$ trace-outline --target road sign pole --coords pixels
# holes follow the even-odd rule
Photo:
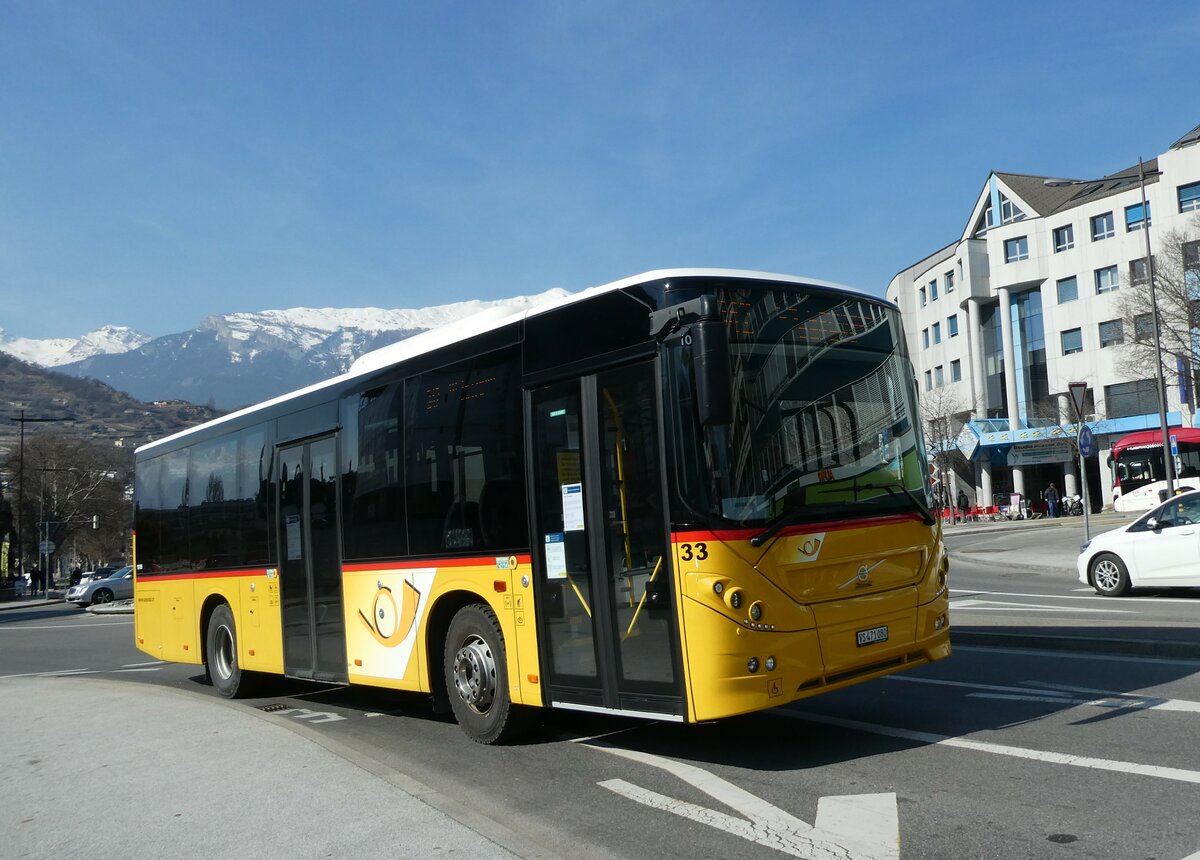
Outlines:
[[[1079,459],[1080,477],[1082,488],[1082,496],[1084,527],[1084,543],[1090,542],[1090,506],[1087,475],[1083,450],[1086,444],[1090,448],[1090,439],[1084,439],[1086,426],[1081,420],[1077,442],[1077,447]]]

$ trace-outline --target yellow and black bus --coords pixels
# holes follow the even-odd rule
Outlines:
[[[939,523],[932,517],[915,381],[894,305],[839,286],[795,277],[721,269],[677,269],[645,273],[507,316],[485,313],[366,354],[344,375],[148,444],[136,452],[136,646],[159,659],[201,664],[222,696],[248,695],[262,674],[426,692],[477,741],[510,739],[543,706],[691,723],[768,708],[949,656],[947,566]]]

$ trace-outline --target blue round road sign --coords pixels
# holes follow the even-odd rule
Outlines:
[[[1090,457],[1094,453],[1095,447],[1094,437],[1089,427],[1084,423],[1080,428],[1078,436],[1078,444],[1081,455],[1085,457]]]

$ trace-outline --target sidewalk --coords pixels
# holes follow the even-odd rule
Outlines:
[[[5,856],[182,857],[258,857],[401,856],[542,857],[545,853],[499,823],[438,792],[341,745],[326,733],[210,696],[163,687],[89,678],[20,677],[0,681],[0,789],[6,799],[0,807]]]

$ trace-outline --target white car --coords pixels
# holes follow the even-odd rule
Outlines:
[[[103,604],[118,600],[133,598],[133,566],[126,566],[114,572],[107,577],[71,587],[65,597],[66,601],[84,607],[94,604]]]
[[[1116,596],[1126,593],[1130,587],[1150,586],[1161,587],[1200,586],[1200,490],[1173,496],[1130,524],[1101,534],[1082,546],[1077,565],[1079,581],[1092,586],[1102,596]]]

